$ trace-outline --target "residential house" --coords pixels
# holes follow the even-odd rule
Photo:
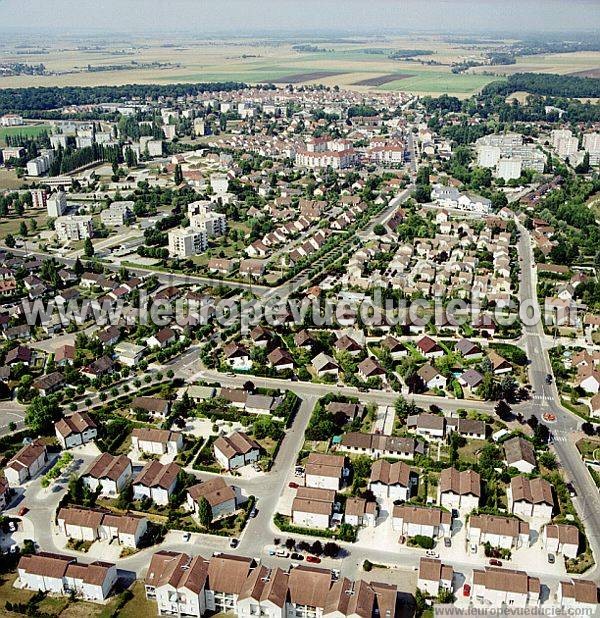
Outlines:
[[[410,499],[413,489],[417,483],[417,476],[406,463],[400,461],[391,463],[384,459],[380,459],[372,463],[370,476],[369,489],[378,500],[389,499],[393,501],[406,501]]]
[[[322,352],[312,359],[312,365],[318,377],[322,377],[326,375],[332,375],[337,377],[340,369],[336,361],[330,356]]]
[[[47,593],[63,595],[75,594],[87,601],[103,601],[108,598],[118,579],[116,565],[111,563],[96,561],[89,564],[78,563],[73,557],[43,552],[35,554],[22,556],[17,567],[20,584],[22,588]]]
[[[240,431],[236,431],[229,436],[221,436],[214,441],[213,448],[215,457],[219,463],[224,469],[229,470],[235,469],[256,462],[260,455],[260,445],[245,433]]]
[[[169,401],[161,398],[150,396],[139,396],[134,398],[131,404],[131,411],[135,414],[139,409],[153,417],[165,418],[167,416],[169,409]]]
[[[432,538],[447,537],[451,536],[451,514],[438,508],[430,508],[407,504],[403,505],[395,505],[392,514],[392,528],[407,537],[412,537],[420,535]]]
[[[216,477],[194,485],[188,488],[186,498],[186,503],[188,508],[193,514],[197,516],[199,511],[199,504],[202,499],[206,499],[210,507],[213,521],[222,517],[226,517],[232,514],[236,511],[239,500],[235,488],[226,484],[225,480],[221,477]]]
[[[4,470],[4,475],[10,486],[14,487],[22,484],[28,480],[34,478],[44,467],[48,461],[48,455],[46,445],[40,440],[34,440],[34,441],[22,447],[8,462]]]
[[[508,467],[513,467],[525,474],[529,474],[535,469],[537,465],[534,448],[531,442],[520,436],[516,436],[508,440],[504,443],[505,460]]]
[[[268,354],[267,361],[270,366],[278,371],[291,370],[294,368],[294,362],[293,358],[289,352],[283,348],[277,347]]]
[[[472,545],[488,544],[492,546],[507,549],[523,547],[528,547],[529,543],[530,529],[529,524],[513,517],[498,516],[485,514],[470,515],[468,523],[467,539]]]
[[[432,359],[440,357],[444,355],[445,353],[444,349],[436,342],[432,338],[425,336],[418,341],[417,341],[416,345],[418,349],[425,358]]]
[[[116,496],[133,476],[131,461],[124,455],[112,455],[108,453],[101,453],[94,461],[87,472],[82,477],[84,484],[89,487],[92,492],[99,490],[101,495]]]
[[[336,494],[334,490],[305,487],[299,487],[292,504],[292,524],[307,528],[326,529],[330,527],[332,517],[334,510],[334,505]]]
[[[166,327],[161,329],[154,335],[147,339],[147,343],[149,348],[154,348],[158,347],[163,349],[173,344],[178,340],[178,335],[172,328]]]
[[[229,367],[242,371],[249,371],[252,367],[252,361],[248,349],[244,346],[234,342],[232,342],[225,345],[223,349],[224,361]]]
[[[139,547],[140,541],[146,532],[148,521],[146,517],[131,514],[119,515],[99,509],[87,509],[82,507],[69,506],[60,508],[57,517],[57,523],[60,530],[66,537],[84,541],[106,540],[110,541],[116,540],[118,544],[127,547],[135,548]]]
[[[181,433],[163,429],[144,427],[137,427],[132,430],[131,439],[132,445],[134,449],[147,453],[160,455],[167,454],[176,454],[181,451],[183,444],[183,437]]]
[[[453,591],[454,571],[453,567],[442,563],[439,559],[425,557],[421,557],[419,565],[417,588],[426,594],[434,597],[438,596],[441,590]]]
[[[580,539],[580,534],[579,530],[576,526],[569,524],[549,524],[544,527],[543,533],[544,545],[547,552],[556,554],[560,553],[566,558],[575,559],[579,553]]]
[[[526,517],[547,521],[551,520],[555,504],[551,483],[540,477],[532,479],[522,476],[512,477],[509,489],[507,490],[509,511],[516,515]]]
[[[66,449],[85,444],[93,440],[97,437],[97,426],[87,413],[83,412],[76,412],[68,416],[64,417],[55,423],[55,431],[57,438],[63,449]]]
[[[440,505],[449,510],[456,509],[464,512],[469,513],[478,508],[481,495],[481,479],[479,474],[472,470],[468,470],[460,471],[453,467],[443,469],[440,476],[438,487],[438,501]]]
[[[337,448],[343,450],[356,454],[364,454],[374,457],[385,457],[389,456],[404,459],[412,460],[416,453],[423,453],[423,447],[415,439],[411,438],[391,436],[387,436],[380,434],[371,434],[356,432],[351,432],[343,435],[341,442]]]
[[[149,461],[133,480],[133,500],[140,500],[148,498],[158,505],[163,506],[167,505],[171,496],[175,490],[178,480],[178,476],[181,470],[180,466],[172,462],[166,465],[156,461]]]
[[[570,581],[561,581],[559,584],[556,597],[558,603],[564,608],[570,608],[583,614],[593,615],[597,612],[599,599],[598,596],[598,587],[596,582],[589,580],[575,579]]]
[[[423,413],[416,415],[412,415],[408,417],[406,423],[407,429],[429,440],[443,440],[446,432],[446,420],[444,417],[429,413]]]
[[[472,598],[475,602],[493,607],[501,607],[506,606],[523,608],[529,605],[539,605],[541,585],[539,578],[529,576],[526,572],[503,568],[493,567],[486,567],[482,569],[473,569]]]
[[[417,374],[422,381],[427,390],[440,389],[445,389],[447,384],[447,380],[445,376],[438,371],[434,366],[429,363],[427,363],[418,369]]]
[[[358,527],[361,526],[375,526],[378,514],[378,507],[376,501],[368,501],[364,498],[356,497],[349,497],[346,502],[344,514],[344,522],[350,525]]]
[[[341,455],[310,453],[305,466],[305,483],[306,487],[327,489],[340,491],[344,476],[346,458]]]
[[[366,381],[372,378],[378,378],[385,379],[386,373],[379,361],[371,357],[368,357],[359,363],[357,368],[359,377],[364,381]]]

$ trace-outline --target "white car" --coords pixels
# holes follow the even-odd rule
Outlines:
[[[286,558],[290,556],[289,552],[283,549],[279,549],[278,551],[277,549],[276,555],[279,557]]]
[[[427,550],[426,552],[426,556],[433,558],[439,558],[439,554],[433,550]]]
[[[184,542],[189,542],[191,537],[191,533],[189,532],[184,532],[182,536]]]

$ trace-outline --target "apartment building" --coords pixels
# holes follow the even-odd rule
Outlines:
[[[93,237],[93,228],[92,217],[88,215],[71,215],[69,216],[59,216],[55,221],[54,226],[59,240],[64,242],[69,241],[78,241],[87,239]]]
[[[483,569],[473,569],[473,575],[472,598],[476,603],[498,608],[504,606],[524,608],[529,605],[539,605],[541,584],[538,578],[529,576],[526,572],[495,567],[487,567]]]
[[[244,557],[222,554],[206,560],[200,556],[192,557],[182,553],[159,551],[153,555],[145,583],[147,598],[156,600],[159,614],[185,615],[199,618],[208,612],[226,612],[241,616],[264,616],[268,618],[338,618],[348,616],[366,618],[377,616],[384,618],[394,618],[396,614],[397,588],[392,585],[375,582],[353,581],[346,578],[335,580],[331,571],[302,564],[285,572],[278,567],[270,568]]]
[[[109,207],[101,211],[100,216],[101,221],[105,226],[110,227],[123,226],[133,218],[133,211],[134,201],[116,201],[111,203]]]
[[[65,192],[61,191],[57,191],[47,198],[42,200],[46,207],[48,216],[52,218],[57,218],[62,216],[67,211],[67,196]]]
[[[182,259],[203,253],[208,248],[207,235],[206,231],[198,228],[177,228],[168,232],[168,242],[169,256]]]

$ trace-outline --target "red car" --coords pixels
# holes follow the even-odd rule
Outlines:
[[[27,513],[29,509],[27,507],[23,507],[18,511],[18,515],[20,516],[24,516]]]
[[[502,562],[499,560],[493,558],[489,560],[489,564],[493,566],[501,567],[502,566]]]
[[[469,584],[464,584],[463,589],[463,595],[464,597],[468,597],[470,596],[471,588]]]
[[[299,487],[297,483],[293,482],[290,482],[289,485],[290,488],[297,489]]]
[[[306,559],[307,562],[314,563],[320,563],[321,561],[321,559],[320,558],[316,556],[308,555]]]

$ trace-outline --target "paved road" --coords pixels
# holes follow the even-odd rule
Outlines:
[[[15,401],[5,401],[0,403],[0,437],[11,433],[10,423],[15,423],[18,430],[24,427],[25,410],[25,406]]]
[[[534,415],[543,422],[543,413],[550,412],[556,416],[556,422],[549,425],[554,437],[553,445],[559,460],[576,490],[577,496],[574,502],[580,517],[586,528],[586,533],[596,561],[600,560],[600,495],[596,486],[581,458],[572,438],[574,433],[580,428],[583,420],[561,406],[559,394],[554,379],[551,384],[546,384],[546,376],[552,373],[548,350],[552,345],[552,339],[544,333],[542,321],[538,320],[533,326],[523,325],[525,349],[530,360],[529,376],[533,391],[533,401],[520,405],[519,410],[526,416]],[[519,296],[521,303],[532,300],[537,304],[537,277],[530,235],[524,227],[519,225],[520,239],[517,247],[522,271]],[[600,579],[600,571],[596,565],[593,572],[586,573],[586,578]]]

